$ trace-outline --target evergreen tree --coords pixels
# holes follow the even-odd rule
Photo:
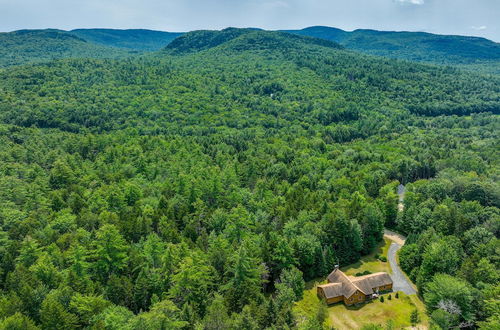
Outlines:
[[[118,274],[126,266],[128,258],[126,242],[114,225],[105,225],[97,231],[94,245],[93,256],[95,260],[94,267],[95,267],[95,271],[99,277],[105,280],[112,274]]]
[[[77,325],[78,320],[77,316],[67,311],[65,308],[55,297],[49,296],[43,302],[41,306],[40,313],[40,318],[42,329],[74,329]]]

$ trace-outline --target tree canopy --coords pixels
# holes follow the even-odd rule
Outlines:
[[[498,77],[467,73],[454,69],[371,57],[350,51],[333,42],[275,32],[230,29],[220,32],[196,32],[184,35],[161,52],[124,59],[72,58],[6,68],[0,71],[0,327],[33,329],[80,328],[129,329],[185,329],[206,328],[267,329],[323,326],[324,310],[318,312],[318,317],[299,325],[292,312],[293,302],[301,298],[304,282],[328,274],[336,264],[346,265],[371,252],[381,240],[385,226],[409,235],[401,254],[401,266],[423,291],[427,306],[442,310],[432,317],[437,323],[455,325],[465,321],[493,327],[498,320],[498,252],[499,214],[498,160],[500,89]],[[401,183],[407,186],[403,212],[398,212],[396,187]],[[449,282],[468,297],[458,299],[443,283]]]

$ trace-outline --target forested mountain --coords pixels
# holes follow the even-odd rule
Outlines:
[[[134,50],[147,51],[155,51],[163,48],[183,33],[168,32],[139,29],[129,29],[125,30],[109,29],[76,29],[68,32],[88,41],[103,45]]]
[[[283,32],[322,39],[338,43],[346,48],[367,54],[405,60],[444,65],[450,65],[479,72],[500,74],[500,44],[481,38],[475,37],[440,35],[417,32],[393,32],[370,30],[357,30],[350,32],[335,28],[318,26],[297,30],[287,30]],[[132,29],[125,30],[111,29],[76,29],[71,31],[53,30],[24,30],[7,33],[0,33],[0,46],[4,49],[0,51],[0,66],[16,65],[35,61],[39,62],[47,59],[70,58],[113,58],[127,56],[127,51],[140,53],[157,51],[165,47],[175,40],[180,43],[185,42],[183,38],[175,39],[185,33]],[[199,31],[195,34],[189,34],[190,38],[198,37],[201,43],[212,43],[223,42],[225,38],[230,38],[232,33],[238,34],[248,29],[227,29],[222,35],[219,31]],[[189,40],[189,44],[195,48],[201,46],[194,40]]]
[[[285,32],[325,39],[340,43],[347,48],[373,55],[437,64],[455,65],[465,67],[477,68],[487,72],[500,73],[500,44],[480,37],[455,36],[451,35],[441,35],[419,32],[392,32],[361,29],[349,32],[336,28],[317,26],[298,30],[289,30]]]
[[[194,53],[215,48],[218,50],[226,50],[231,56],[238,52],[245,52],[255,50],[265,50],[282,51],[299,47],[302,48],[307,48],[311,46],[321,46],[336,49],[341,49],[342,47],[336,43],[323,40],[322,39],[291,35],[279,32],[271,32],[253,29],[246,29],[228,28],[221,31],[196,31],[185,34],[176,39],[165,48],[165,52],[177,55],[178,54]]]
[[[228,29],[219,32],[201,31],[184,34],[158,53],[124,59],[67,59],[3,69],[0,78],[0,329],[57,329],[61,328],[128,329],[323,329],[321,313],[314,311],[309,319],[299,319],[291,312],[294,301],[301,299],[304,281],[326,275],[337,264],[346,265],[371,252],[381,239],[384,226],[409,234],[409,243],[401,254],[401,264],[421,289],[434,323],[444,327],[468,323],[493,329],[498,321],[498,246],[500,196],[498,182],[500,83],[498,77],[486,77],[453,69],[361,55],[329,41],[277,32]],[[398,214],[396,186],[404,182],[409,188],[405,211]],[[444,283],[454,284],[450,292]]]
[[[199,120],[210,118],[212,125],[251,126],[261,124],[271,127],[289,126],[298,120],[309,125],[321,125],[321,129],[340,130],[334,124],[363,118],[369,114],[377,114],[379,120],[401,113],[412,113],[421,115],[464,114],[500,111],[500,79],[495,77],[488,78],[462,73],[457,70],[378,59],[343,50],[335,43],[307,37],[299,37],[277,32],[228,29],[221,32],[212,39],[203,37],[207,32],[193,32],[180,37],[157,56],[123,61],[58,61],[48,65],[14,68],[1,74],[3,97],[0,101],[0,118],[5,122],[27,127],[34,125],[47,128],[57,128],[76,132],[84,128],[99,131],[135,126],[144,127],[153,126],[162,131],[185,129],[187,125],[198,126]],[[334,140],[347,141],[371,134],[370,130],[353,131],[347,130]],[[227,106],[228,98],[237,107]],[[185,52],[189,54],[182,56],[168,56]],[[192,109],[189,114],[185,113],[187,107]]]
[[[92,43],[64,31],[48,29],[46,30],[23,30],[6,33],[0,33],[0,67],[16,65],[37,62],[43,62],[55,59],[68,58],[115,58],[127,56],[128,52],[116,48],[106,47]]]

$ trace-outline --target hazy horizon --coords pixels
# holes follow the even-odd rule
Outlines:
[[[293,0],[171,0],[167,1],[155,0],[136,1],[132,0],[91,0],[87,1],[67,0],[22,0],[18,1],[0,0],[0,31],[7,32],[24,29],[42,29],[51,28],[65,30],[92,28],[131,29],[144,29],[171,32],[185,32],[202,29],[219,30],[228,27],[255,27],[267,30],[277,30],[300,29],[312,26],[325,26],[338,28],[348,31],[359,29],[368,29],[384,31],[396,31],[425,32],[446,35],[457,35],[482,37],[498,42],[500,41],[500,24],[497,16],[500,11],[500,1],[492,0],[358,0],[313,0],[309,1]]]
[[[270,30],[258,27],[250,26],[246,26],[238,27],[230,26],[224,27],[220,29],[201,29],[185,31],[171,31],[154,29],[146,28],[125,28],[103,27],[91,27],[68,29],[62,29],[50,27],[44,28],[22,29],[7,31],[0,31],[0,33],[6,33],[27,30],[58,30],[62,31],[83,30],[99,29],[106,30],[143,30],[159,32],[178,33],[185,33],[202,30],[210,30],[219,31],[228,28],[238,28],[259,29],[267,31],[278,31],[301,30],[313,27],[324,27],[328,28],[341,29],[335,26],[317,25],[312,25],[310,26],[301,27],[297,28],[277,29]],[[451,35],[471,37],[483,38],[487,39],[496,43],[500,43],[500,41],[496,41],[482,36],[472,35],[449,34],[445,34],[422,31],[396,30],[379,30],[371,28],[359,28],[351,30],[340,29],[347,32],[352,32],[358,30],[371,30],[383,32],[399,32],[422,33],[429,33],[437,35]]]

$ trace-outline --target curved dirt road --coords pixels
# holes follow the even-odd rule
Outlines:
[[[396,257],[397,251],[401,248],[405,241],[404,237],[391,231],[385,230],[384,233],[384,237],[389,239],[393,241],[389,248],[387,257],[391,267],[392,272],[391,277],[393,281],[393,292],[401,291],[408,295],[417,293],[415,289],[411,283],[404,274],[400,268],[397,262]]]

